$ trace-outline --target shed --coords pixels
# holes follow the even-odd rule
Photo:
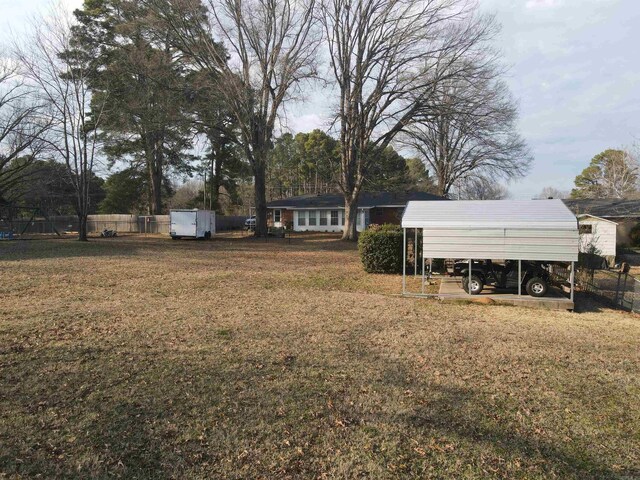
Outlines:
[[[604,260],[607,266],[611,266],[615,265],[617,233],[617,223],[591,214],[582,214],[577,215],[579,226],[580,239],[579,244],[579,249],[581,253],[590,254]]]
[[[407,228],[422,232],[423,258],[448,259],[493,259],[566,262],[571,264],[571,282],[573,287],[573,264],[578,260],[579,235],[576,217],[561,200],[531,200],[523,201],[501,200],[481,200],[475,201],[430,202],[418,201],[409,202],[402,218],[402,225],[405,236]],[[405,293],[405,283],[403,279],[403,293]]]

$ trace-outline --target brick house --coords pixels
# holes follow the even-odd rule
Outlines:
[[[291,228],[295,231],[341,232],[344,224],[344,197],[340,194],[308,194],[269,202],[267,206],[268,210],[268,226]],[[377,224],[390,223],[399,225],[407,202],[413,200],[447,200],[444,198],[433,194],[422,192],[363,192],[360,196],[357,207],[358,217],[357,230],[361,231],[371,224]]]

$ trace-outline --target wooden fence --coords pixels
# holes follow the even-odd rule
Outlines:
[[[88,216],[88,232],[100,232],[105,229],[115,230],[120,233],[149,233],[169,234],[170,228],[169,215],[141,215],[119,214],[97,214]],[[78,231],[78,220],[76,216],[51,216],[47,219],[42,218],[28,219],[15,219],[10,222],[0,222],[0,230],[12,231],[17,234],[24,232],[28,234],[49,234]],[[247,216],[232,216],[216,215],[216,231],[224,231],[242,229]]]

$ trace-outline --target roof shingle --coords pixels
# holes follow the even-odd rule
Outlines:
[[[357,204],[358,208],[389,206],[405,206],[408,201],[419,200],[447,200],[446,198],[425,192],[410,191],[408,192],[365,192],[361,193]],[[270,208],[278,207],[289,208],[344,208],[344,196],[340,194],[307,194],[268,202],[267,207]]]
[[[589,214],[604,218],[640,217],[640,200],[636,199],[565,199],[563,201],[574,214]]]

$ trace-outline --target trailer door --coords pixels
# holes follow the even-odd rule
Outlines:
[[[171,235],[179,237],[186,236],[196,236],[196,212],[180,211],[172,211],[170,219],[171,224],[170,229]]]

